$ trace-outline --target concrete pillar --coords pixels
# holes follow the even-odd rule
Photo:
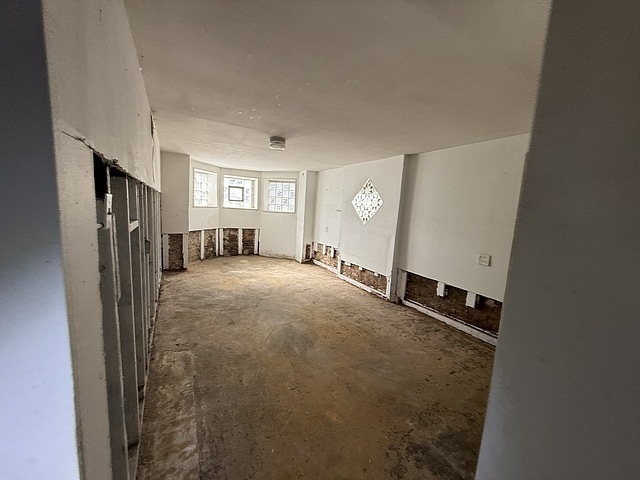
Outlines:
[[[488,409],[476,478],[491,480],[640,478],[640,41],[640,3],[636,0],[592,0],[584,2],[557,1],[553,4],[529,155],[526,163]]]

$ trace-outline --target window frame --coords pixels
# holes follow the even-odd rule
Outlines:
[[[284,214],[296,214],[297,210],[297,199],[298,195],[297,180],[293,178],[285,178],[281,179],[275,178],[267,179],[267,184],[265,187],[265,206],[264,211],[269,213]],[[294,185],[294,206],[293,211],[279,211],[270,209],[271,204],[270,201],[271,183],[286,183]]]
[[[259,191],[260,185],[259,178],[253,177],[247,177],[238,175],[224,174],[223,176],[222,189],[222,208],[226,208],[238,210],[259,210]],[[228,178],[233,179],[247,180],[252,182],[255,192],[252,192],[252,199],[256,206],[246,207],[228,204],[228,202],[232,202],[235,200],[229,200],[228,197],[229,188],[234,187],[243,188],[243,196],[246,189],[246,186],[232,185],[226,186],[224,181]]]
[[[217,208],[219,204],[218,193],[219,188],[218,177],[218,173],[200,168],[196,167],[192,167],[192,178],[191,185],[192,189],[191,198],[191,204],[193,208]],[[214,178],[213,182],[209,181],[209,193],[213,193],[213,203],[209,203],[209,195],[207,195],[207,205],[196,205],[196,173],[201,173]],[[211,192],[213,186],[214,191]]]

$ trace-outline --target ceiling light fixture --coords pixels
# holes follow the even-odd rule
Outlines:
[[[275,136],[271,136],[270,139],[269,144],[269,148],[275,150],[285,150],[285,140],[283,137]]]

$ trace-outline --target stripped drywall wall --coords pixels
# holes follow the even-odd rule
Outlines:
[[[529,140],[528,134],[495,140],[407,157],[407,179],[400,231],[398,266],[402,269],[501,301],[503,299],[523,166]],[[491,266],[478,265],[479,253],[491,254]]]
[[[83,478],[114,478],[112,449],[108,436],[115,434],[106,427],[109,414],[106,405],[108,390],[105,377],[105,347],[102,336],[104,311],[97,272],[96,209],[93,193],[93,159],[95,154],[136,179],[158,190],[160,186],[160,166],[159,145],[123,0],[83,0],[71,3],[52,0],[43,0],[42,5],[47,52],[46,62],[51,100],[58,186],[64,256],[65,286],[67,293],[69,331],[71,336],[75,401],[80,460]],[[149,254],[145,256],[146,301],[148,306],[154,306],[159,284],[159,272],[149,268],[152,261],[156,264],[159,251],[153,246],[158,219],[153,212],[158,203],[156,192],[144,186],[145,207],[149,222],[142,238],[150,243]],[[47,477],[57,470],[49,465]],[[64,383],[65,378],[51,378]]]

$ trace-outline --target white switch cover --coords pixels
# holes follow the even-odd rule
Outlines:
[[[491,264],[491,256],[490,254],[480,253],[477,258],[477,263],[480,265],[486,266],[490,266]]]
[[[437,295],[440,297],[444,297],[446,294],[446,284],[443,282],[438,282],[437,285]]]

